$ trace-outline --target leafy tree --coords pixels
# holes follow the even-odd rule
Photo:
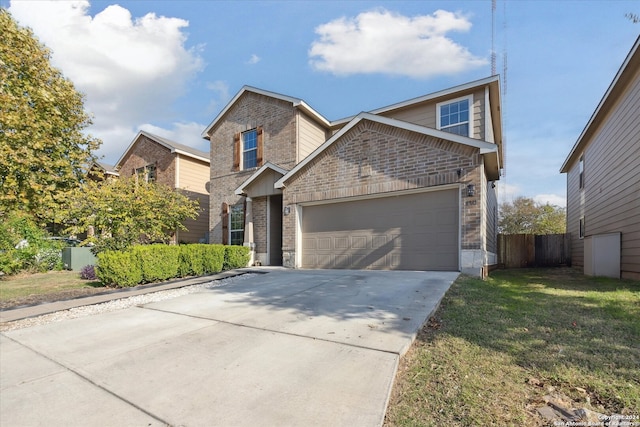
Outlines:
[[[187,230],[183,224],[184,220],[197,218],[199,212],[198,203],[168,186],[155,183],[137,182],[135,178],[124,178],[112,181],[100,182],[90,180],[72,192],[68,202],[59,213],[58,221],[69,225],[67,231],[77,235],[93,229],[93,235],[89,235],[83,244],[94,244],[97,252],[107,249],[120,250],[138,243],[169,242],[176,229]]]
[[[50,221],[57,207],[67,196],[68,191],[78,186],[93,158],[93,151],[97,149],[101,142],[93,137],[84,135],[81,131],[92,122],[83,109],[83,96],[75,90],[74,85],[50,64],[50,51],[37,40],[31,30],[19,26],[6,9],[0,8],[0,100],[0,196],[0,216],[14,210],[27,211],[42,223]]]
[[[511,203],[504,203],[500,205],[500,216],[498,226],[499,232],[503,234],[558,234],[565,233],[566,227],[566,212],[564,208],[547,204],[542,205],[529,198],[523,197],[518,197]]]
[[[10,274],[25,270],[36,271],[43,271],[62,268],[61,249],[63,245],[60,241],[51,239],[47,232],[36,224],[31,216],[26,213],[14,211],[4,215],[0,224],[0,273]]]

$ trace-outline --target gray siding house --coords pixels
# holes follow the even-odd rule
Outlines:
[[[201,135],[211,143],[210,211],[210,242],[251,246],[254,263],[301,268],[385,269],[461,271],[476,275],[485,275],[489,267],[496,264],[496,231],[497,203],[494,181],[499,180],[502,161],[502,130],[499,77],[493,76],[336,121],[329,121],[301,99],[244,86]]]
[[[640,48],[640,38],[638,38],[621,67],[562,166],[561,173],[567,173],[567,230],[571,235],[572,265],[584,269],[585,274],[592,275],[640,279]]]

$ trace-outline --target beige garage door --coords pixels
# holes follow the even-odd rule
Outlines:
[[[458,270],[458,190],[445,190],[441,191],[302,207],[302,268],[312,268],[431,270]]]

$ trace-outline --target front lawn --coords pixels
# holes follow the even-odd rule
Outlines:
[[[577,406],[607,415],[618,414],[640,417],[640,282],[624,281],[587,277],[572,269],[524,269],[495,271],[487,281],[462,276],[453,284],[438,310],[422,330],[413,346],[401,361],[385,422],[385,426],[549,425],[537,411],[549,397],[569,399]]]
[[[71,298],[101,292],[107,289],[98,281],[82,280],[78,271],[52,271],[44,273],[22,273],[12,276],[5,276],[0,279],[0,309],[22,305],[26,305]]]

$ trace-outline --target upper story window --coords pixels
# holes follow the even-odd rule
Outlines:
[[[233,170],[237,171],[250,169],[262,166],[263,134],[262,127],[258,127],[251,130],[236,134],[234,138],[234,161]]]
[[[135,169],[135,174],[137,180],[149,183],[150,182],[155,182],[157,177],[156,170],[156,164],[150,164],[140,168]]]
[[[584,155],[582,155],[579,160],[579,187],[580,189],[584,189]]]
[[[437,113],[436,112],[437,125],[437,129],[456,134],[468,137],[472,137],[472,96],[468,96],[463,98],[459,98],[452,101],[443,102],[436,105]]]
[[[242,133],[243,157],[243,169],[248,169],[253,168],[257,166],[257,131],[258,130],[255,129]]]

